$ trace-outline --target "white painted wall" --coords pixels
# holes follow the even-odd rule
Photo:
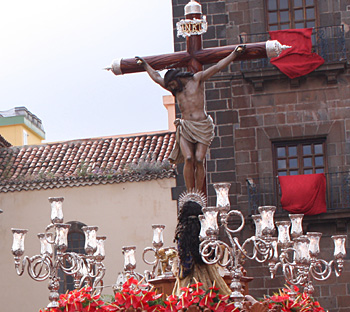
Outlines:
[[[164,236],[165,246],[174,246],[173,240],[177,217],[176,201],[171,200],[171,187],[175,187],[175,179],[161,179],[144,182],[132,182],[102,185],[34,191],[26,191],[7,193],[0,193],[0,207],[3,211],[0,217],[0,302],[6,302],[19,312],[35,312],[47,306],[49,292],[47,288],[48,281],[40,282],[32,280],[26,271],[20,278],[15,272],[13,257],[11,252],[12,240],[11,228],[24,228],[29,230],[25,243],[25,255],[32,256],[40,253],[40,244],[36,234],[44,231],[45,227],[50,223],[50,208],[49,197],[64,197],[63,208],[64,222],[79,221],[88,225],[95,225],[99,227],[98,234],[107,236],[105,247],[106,251],[106,258],[104,262],[106,268],[105,285],[111,285],[115,283],[118,272],[123,271],[123,258],[121,250],[123,246],[136,245],[137,271],[141,273],[146,269],[152,268],[142,262],[141,256],[144,248],[152,246],[152,224],[165,224]],[[112,288],[106,288],[103,294],[113,294]]]

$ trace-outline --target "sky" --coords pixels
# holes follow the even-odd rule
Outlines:
[[[168,128],[167,112],[161,98],[169,93],[153,82],[146,73],[129,74],[117,76],[102,69],[109,66],[115,58],[130,58],[136,56],[148,56],[173,52],[172,9],[170,0],[30,0],[11,0],[0,3],[0,112],[20,106],[24,106],[41,120],[46,134],[45,142],[50,142],[164,130]]]

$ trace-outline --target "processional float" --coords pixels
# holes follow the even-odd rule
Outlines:
[[[238,237],[239,233],[244,229],[246,223],[242,212],[237,210],[230,210],[229,191],[230,183],[214,183],[214,187],[217,197],[216,206],[202,206],[203,215],[199,215],[199,220],[201,224],[199,250],[204,263],[222,267],[231,280],[230,285],[231,293],[230,297],[237,308],[242,308],[245,298],[242,280],[244,279],[244,261],[249,259],[265,265],[266,273],[270,273],[271,280],[275,278],[279,270],[287,284],[303,287],[306,294],[313,295],[314,289],[313,285],[314,280],[325,281],[331,276],[332,270],[338,278],[343,271],[344,259],[346,255],[346,235],[331,235],[334,245],[333,259],[329,261],[320,258],[320,240],[323,233],[317,232],[308,232],[304,235],[302,223],[304,214],[289,214],[289,221],[274,221],[275,206],[259,206],[259,214],[252,216],[255,227],[255,234],[241,242]],[[145,248],[142,256],[145,263],[154,265],[150,279],[165,279],[172,275],[171,270],[154,270],[161,262],[158,248],[163,246],[162,232],[165,225],[153,225],[154,234],[153,247]],[[128,276],[132,276],[140,280],[148,278],[136,272],[135,246],[123,248],[124,260],[124,273],[120,276],[119,287],[126,281]],[[144,254],[152,250],[156,259],[152,262],[145,261]],[[291,288],[290,298],[298,294]],[[168,264],[172,264],[172,259],[167,256],[166,260]],[[167,247],[163,249],[176,252],[173,247]],[[219,230],[221,226],[223,234],[219,237]],[[132,252],[126,255],[124,249]]]
[[[346,235],[332,235],[334,246],[334,259],[328,262],[318,258],[321,233],[310,232],[303,236],[301,215],[290,215],[291,221],[276,222],[278,237],[273,236],[275,229],[274,217],[275,207],[269,206],[259,207],[259,215],[252,216],[256,227],[256,233],[241,244],[235,234],[243,230],[245,222],[242,212],[235,210],[231,210],[228,198],[229,184],[214,184],[217,195],[217,205],[213,207],[203,207],[204,214],[201,218],[201,239],[200,252],[205,263],[219,265],[226,268],[230,273],[232,280],[230,287],[232,291],[231,297],[234,301],[236,307],[242,307],[243,300],[241,279],[243,272],[243,258],[251,259],[268,265],[272,279],[280,267],[287,282],[305,287],[305,292],[313,293],[312,279],[325,280],[330,276],[333,268],[337,277],[341,274],[343,267],[343,259],[346,255],[345,243]],[[105,270],[102,261],[105,255],[103,243],[106,237],[96,237],[97,227],[85,227],[86,242],[85,247],[87,255],[82,255],[66,252],[69,225],[63,224],[63,217],[61,209],[63,198],[51,198],[52,210],[51,223],[39,237],[41,244],[41,254],[21,260],[24,253],[24,238],[27,230],[13,229],[14,239],[12,249],[17,274],[22,276],[26,263],[29,275],[34,279],[40,281],[49,279],[50,299],[49,307],[58,307],[58,267],[66,274],[75,276],[77,287],[81,286],[84,281],[97,288],[101,285]],[[185,7],[185,19],[177,23],[178,36],[186,37],[187,51],[144,57],[145,61],[156,70],[168,69],[181,67],[195,73],[202,70],[203,65],[215,63],[229,55],[238,45],[202,49],[202,35],[207,29],[207,22],[202,14],[201,5],[192,0]],[[149,277],[165,276],[170,274],[167,264],[162,257],[165,252],[167,262],[176,250],[172,247],[163,248],[162,232],[165,225],[154,225],[153,247],[148,247],[144,250],[143,259],[147,264],[154,265]],[[244,54],[238,56],[234,61],[277,57],[286,49],[291,47],[280,44],[276,39],[264,42],[248,43]],[[145,71],[135,58],[114,60],[107,69],[118,75]],[[142,279],[142,275],[136,274],[135,246],[123,247],[124,261],[124,270]],[[219,227],[217,223],[218,216],[229,242],[222,241],[218,236]],[[230,228],[228,219],[237,216],[240,221],[238,228]],[[155,260],[150,262],[144,258],[147,252],[154,252]],[[290,225],[292,238],[289,237]]]

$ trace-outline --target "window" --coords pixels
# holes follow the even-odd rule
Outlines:
[[[23,130],[23,145],[28,145],[28,134],[26,130]]]
[[[85,225],[79,222],[68,222],[71,226],[68,233],[68,247],[66,252],[73,252],[81,254],[85,254],[84,246],[85,244],[85,237],[84,233],[81,228]],[[60,288],[59,293],[65,293],[68,291],[74,290],[74,280],[73,276],[68,275],[59,270],[60,284]],[[68,262],[66,266],[69,266]]]
[[[314,140],[306,140],[283,142],[276,142],[273,144],[273,148],[275,175],[283,176],[288,175],[310,174],[317,173],[325,173],[327,167],[326,164],[325,139],[320,139]]]
[[[279,30],[299,28],[309,28],[316,27],[316,0],[265,0],[266,6],[267,17],[268,25],[268,30]]]

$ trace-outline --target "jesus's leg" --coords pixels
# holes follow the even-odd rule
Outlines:
[[[196,145],[195,156],[195,178],[196,176],[195,183],[195,188],[198,190],[203,190],[205,178],[205,174],[204,161],[208,147],[207,145],[201,143],[197,143]]]
[[[195,185],[195,177],[194,160],[195,144],[192,143],[187,141],[187,140],[182,137],[180,137],[180,148],[182,153],[184,157],[184,168],[183,173],[186,187],[188,191],[194,189]]]

